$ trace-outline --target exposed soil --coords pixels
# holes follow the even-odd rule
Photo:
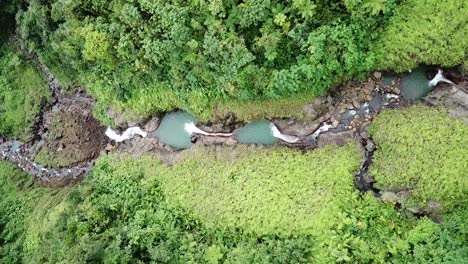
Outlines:
[[[74,166],[82,166],[91,160],[95,159],[107,143],[107,139],[104,133],[104,128],[99,121],[94,118],[92,113],[93,101],[90,97],[79,93],[72,95],[61,96],[58,104],[49,112],[44,115],[46,132],[43,137],[43,143],[34,158],[36,161],[49,168],[58,168]]]

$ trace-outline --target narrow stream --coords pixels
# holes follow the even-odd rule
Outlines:
[[[411,100],[418,100],[422,98],[428,94],[432,91],[434,87],[432,87],[428,84],[428,80],[426,76],[428,69],[426,66],[420,66],[412,71],[411,73],[405,74],[402,76],[401,83],[401,94],[404,99]]]
[[[272,123],[266,120],[259,120],[246,124],[245,126],[238,129],[234,131],[234,135],[235,139],[241,143],[248,144],[255,144],[270,145],[278,143],[278,138],[274,137],[272,131],[271,127]]]
[[[240,143],[252,144],[272,145],[284,140],[289,143],[298,143],[304,146],[315,146],[320,134],[325,132],[336,133],[348,130],[353,119],[367,115],[375,116],[383,109],[390,106],[395,108],[403,100],[411,103],[421,99],[433,89],[429,84],[425,75],[426,67],[419,67],[411,72],[400,75],[389,73],[384,75],[382,81],[372,93],[372,99],[346,111],[337,118],[338,125],[332,126],[331,122],[326,120],[312,133],[301,138],[282,134],[272,122],[267,120],[259,120],[248,123],[232,132],[232,138]],[[52,169],[46,168],[30,159],[31,155],[34,151],[35,145],[29,146],[18,142],[5,139],[0,137],[0,159],[15,163],[24,171],[46,182],[51,179],[76,179],[92,169],[94,160],[81,167],[75,167],[59,169]],[[197,119],[188,112],[178,111],[165,114],[157,130],[147,136],[158,138],[160,142],[168,145],[175,149],[186,149],[193,146],[192,138],[193,134],[202,132],[204,136],[218,135],[224,137],[230,137],[231,133],[210,133],[203,131],[196,127]],[[397,84],[400,92],[387,91],[386,87]],[[369,162],[361,167],[361,176],[365,175]],[[369,155],[370,160],[373,155]]]

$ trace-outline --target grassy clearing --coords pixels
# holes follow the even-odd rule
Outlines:
[[[442,202],[444,212],[448,212],[456,210],[468,203],[468,147],[468,127],[460,120],[450,118],[444,109],[421,106],[414,106],[403,110],[389,110],[381,113],[370,128],[370,132],[378,147],[370,171],[377,181],[377,187],[386,190],[410,190],[407,206],[425,206],[431,200]]]
[[[40,110],[41,101],[46,102],[50,97],[50,92],[46,84],[37,71],[20,56],[9,42],[6,42],[0,46],[0,134],[1,134],[26,141],[30,139],[33,125]]]

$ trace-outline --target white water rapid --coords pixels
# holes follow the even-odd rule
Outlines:
[[[289,143],[296,143],[299,139],[298,137],[289,135],[282,134],[274,124],[272,124],[270,125],[272,133],[273,136],[282,140]]]
[[[105,133],[108,138],[117,142],[122,142],[129,139],[133,138],[135,135],[139,135],[143,137],[147,137],[147,132],[143,131],[140,127],[131,127],[126,129],[122,134],[122,135],[117,134],[117,132],[112,129],[113,128],[108,127]]]
[[[187,122],[189,123],[185,123],[184,128],[186,132],[190,135],[197,134],[199,134],[207,136],[213,136],[228,137],[232,136],[232,133],[211,133],[204,131],[199,128],[192,122]]]
[[[435,86],[440,82],[444,82],[455,85],[453,82],[445,78],[443,74],[443,71],[439,69],[438,72],[434,78],[428,82],[428,85],[431,87]]]

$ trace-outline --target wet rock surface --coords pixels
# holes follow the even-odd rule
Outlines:
[[[149,133],[152,132],[156,131],[159,126],[161,121],[159,117],[157,116],[155,116],[148,120],[143,127],[144,130]]]

